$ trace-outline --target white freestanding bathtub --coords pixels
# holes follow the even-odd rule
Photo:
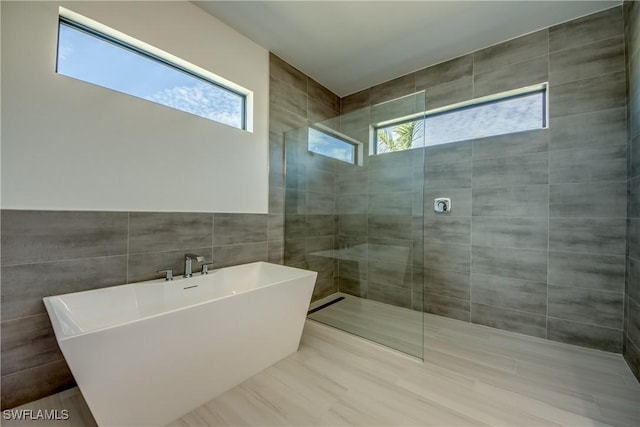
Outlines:
[[[162,426],[181,416],[275,363],[297,350],[317,273],[264,262],[258,262],[210,271],[208,275],[195,274],[192,278],[176,278],[172,281],[156,280],[44,298],[57,340],[71,371],[99,426]]]

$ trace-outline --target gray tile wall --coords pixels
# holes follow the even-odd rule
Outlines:
[[[622,7],[618,7],[530,34],[416,72],[341,99],[344,113],[419,90],[425,90],[428,109],[542,82],[549,81],[549,129],[454,143],[426,149],[424,180],[424,311],[513,331],[616,352],[622,351],[625,262],[627,187],[625,64]],[[434,215],[431,208],[433,197],[451,196],[454,208],[449,216]],[[640,193],[632,178],[629,182],[629,198]],[[631,162],[629,168],[637,173],[640,167]],[[639,229],[630,219],[630,231]],[[629,206],[636,214],[638,202]],[[629,140],[629,153],[636,146]],[[632,256],[628,264],[638,265]]]
[[[625,31],[626,49],[627,89],[627,113],[628,117],[627,136],[628,173],[627,190],[627,235],[625,299],[625,306],[623,355],[636,377],[640,382],[640,244],[640,178],[640,3],[632,1],[626,1],[623,6]]]
[[[414,287],[414,262],[422,263],[421,257],[413,257],[415,250],[422,247],[422,162],[414,169],[414,152],[404,151],[370,158],[367,165],[341,168],[338,178],[341,183],[350,183],[341,185],[338,190],[339,203],[338,208],[339,241],[343,247],[362,247],[361,254],[357,261],[339,261],[339,291],[407,308],[422,309],[422,286]],[[357,200],[357,206],[352,205],[352,200]]]
[[[398,100],[375,105],[378,100],[384,101],[395,93],[406,95],[414,92],[415,86],[411,79],[399,78],[369,92],[351,97],[343,107],[345,111],[340,118],[340,131],[363,143],[364,158],[361,165],[339,164],[337,177],[338,247],[352,249],[351,260],[340,260],[338,274],[339,291],[394,305],[422,311],[422,254],[423,250],[422,187],[424,180],[422,155],[424,150],[389,153],[383,156],[368,156],[370,123],[424,111],[424,95],[408,96]]]
[[[331,259],[308,254],[334,248],[336,240],[336,201],[335,193],[337,161],[308,152],[306,144],[306,125],[339,116],[340,98],[312,79],[274,55],[270,53],[270,139],[269,218],[274,226],[269,228],[273,237],[270,242],[270,260],[319,272],[314,291],[313,300],[337,292],[337,268]]]
[[[626,205],[626,144],[623,122],[620,118],[627,102],[624,89],[624,51],[622,9],[619,7],[551,28],[549,32],[550,57],[549,66],[550,95],[549,210],[549,239],[548,338],[618,352],[622,349],[622,326],[624,291],[625,211],[614,207]],[[593,126],[588,123],[593,120],[605,122],[607,126]],[[587,125],[591,135],[588,139],[582,138]]]
[[[184,254],[190,252],[205,256],[205,261],[217,267],[274,259],[271,249],[274,235],[280,237],[282,227],[272,215],[259,214],[124,212],[44,211],[1,210],[1,273],[2,277],[1,300],[1,362],[2,410],[72,387],[74,382],[57,344],[42,301],[42,297],[158,278],[160,269],[173,269],[175,275],[184,274]],[[201,264],[195,263],[193,271],[199,271]]]

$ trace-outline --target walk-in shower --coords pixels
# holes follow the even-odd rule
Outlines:
[[[286,182],[285,213],[285,264],[310,269],[319,272],[310,318],[380,343],[420,358],[423,354],[423,237],[424,133],[422,117],[425,110],[425,92],[420,92],[394,100],[364,108],[321,122],[287,132],[285,136]]]

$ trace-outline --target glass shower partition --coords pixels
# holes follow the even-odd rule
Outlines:
[[[309,318],[390,347],[418,358],[423,358],[423,239],[424,129],[425,93],[418,93],[350,112],[334,118],[285,133],[285,264],[319,272]]]

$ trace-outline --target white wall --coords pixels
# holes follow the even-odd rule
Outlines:
[[[10,2],[2,1],[1,25],[2,47],[2,103],[1,202],[4,209],[116,210],[148,211],[268,212],[268,52],[192,4],[184,1],[170,2]],[[254,92],[254,128],[252,134],[127,95],[55,74],[58,10],[61,5],[226,78]]]

